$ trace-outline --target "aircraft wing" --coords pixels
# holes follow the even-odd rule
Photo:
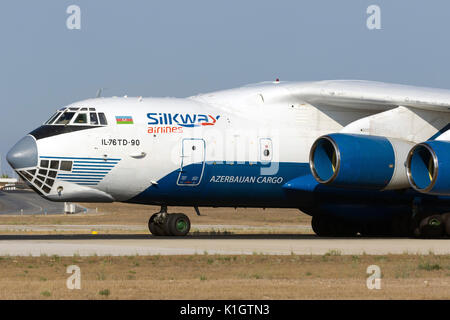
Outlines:
[[[276,103],[306,102],[317,107],[333,106],[343,108],[376,111],[384,111],[402,106],[430,111],[450,111],[450,90],[371,81],[357,80],[324,80],[326,81],[302,82],[266,82],[250,85],[239,88],[213,92],[190,97],[195,100],[218,105],[232,109],[236,108],[242,113],[242,105],[254,105]]]
[[[324,105],[358,109],[379,110],[388,110],[400,106],[416,108],[425,110],[442,111],[446,111],[450,110],[450,90],[394,84],[388,83],[370,81],[354,80],[332,80],[328,81],[323,81],[303,83],[286,83],[285,86],[296,98],[317,106]]]

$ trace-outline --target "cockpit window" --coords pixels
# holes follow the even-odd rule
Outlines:
[[[61,114],[61,112],[57,112],[44,124],[50,124],[54,122],[57,117]]]
[[[87,114],[85,113],[79,113],[74,122],[74,124],[87,124]]]
[[[107,125],[107,121],[104,113],[98,113],[100,121],[100,124],[103,125]]]
[[[103,126],[107,126],[107,121],[106,117],[104,113],[97,113],[95,108],[91,108],[83,107],[84,108],[76,107],[66,107],[57,111],[44,125],[82,125]]]
[[[67,111],[63,113],[55,123],[56,124],[64,124],[62,125],[68,124],[75,114],[75,112],[67,112]]]
[[[93,125],[97,125],[99,124],[97,114],[95,113],[90,113],[90,123]]]

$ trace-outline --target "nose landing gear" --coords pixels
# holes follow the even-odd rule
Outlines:
[[[162,206],[160,212],[153,214],[149,220],[148,226],[151,233],[155,236],[184,236],[188,234],[190,230],[190,220],[185,214],[181,213],[177,213],[171,214],[167,213],[167,206]]]

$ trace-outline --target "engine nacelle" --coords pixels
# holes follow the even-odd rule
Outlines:
[[[405,161],[414,143],[402,140],[378,136],[374,136],[353,134],[343,134],[337,133],[323,136],[317,139],[313,145],[310,152],[310,167],[313,175],[318,182],[337,187],[363,188],[380,190],[383,189],[401,189],[410,187],[405,168]]]
[[[450,142],[433,140],[421,143],[413,147],[408,156],[406,164],[407,166],[407,175],[411,185],[414,189],[420,192],[437,195],[450,195]]]

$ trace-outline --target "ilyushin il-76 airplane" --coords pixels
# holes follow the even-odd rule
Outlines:
[[[46,122],[20,140],[7,154],[7,160],[14,169],[40,195],[53,201],[96,202],[125,202],[160,206],[161,210],[149,218],[149,231],[156,236],[184,236],[190,231],[190,220],[184,213],[167,213],[170,206],[194,207],[199,214],[199,207],[297,208],[312,217],[312,228],[318,236],[394,236],[449,237],[450,231],[450,90],[419,87],[368,81],[344,80],[309,82],[285,82],[278,80],[184,98],[100,97],[77,102],[60,109]]]

